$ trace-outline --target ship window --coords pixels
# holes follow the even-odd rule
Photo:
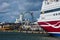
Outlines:
[[[44,0],[46,1],[48,0]]]
[[[60,0],[55,0],[57,2]]]
[[[43,12],[39,13],[42,14],[42,13]]]
[[[53,16],[55,16],[60,15],[60,13],[57,13],[53,14]]]
[[[56,11],[60,11],[60,8],[56,8],[58,9],[47,10],[49,11],[44,11],[44,13],[55,12]]]
[[[44,14],[44,12],[41,12],[41,14]]]
[[[46,3],[49,4],[49,2]]]

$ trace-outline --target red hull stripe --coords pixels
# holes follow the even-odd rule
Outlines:
[[[38,23],[42,28],[48,32],[60,32],[60,21],[49,21],[47,22],[38,22]]]
[[[56,28],[50,27],[41,27],[48,32],[60,32],[60,28]]]
[[[38,22],[39,25],[49,25],[46,23],[49,23],[53,25],[59,22],[60,25],[60,20],[58,21],[52,21],[42,22]]]

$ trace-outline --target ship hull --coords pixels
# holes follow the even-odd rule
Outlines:
[[[38,22],[38,23],[40,26],[41,27],[46,31],[52,36],[60,36],[60,20],[56,20],[58,21],[50,21],[42,22]]]
[[[50,36],[55,36],[60,37],[60,34],[56,33],[58,34],[54,33],[50,33]]]

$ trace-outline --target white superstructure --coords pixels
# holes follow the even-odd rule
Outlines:
[[[42,5],[40,17],[38,20],[38,22],[45,21],[51,21],[60,20],[60,0],[44,0]]]
[[[43,2],[41,11],[45,11],[57,8],[60,8],[60,0],[44,0]]]

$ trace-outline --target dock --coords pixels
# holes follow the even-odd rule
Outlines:
[[[38,33],[43,34],[47,34],[47,32],[43,31],[44,32],[38,31],[21,31],[19,32],[28,33]]]

